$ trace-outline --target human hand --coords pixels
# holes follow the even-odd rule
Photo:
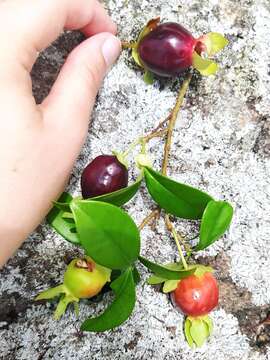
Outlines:
[[[0,97],[1,101],[0,116],[0,268],[29,234],[40,222],[50,209],[52,201],[56,199],[64,188],[87,133],[89,118],[98,89],[106,72],[119,55],[121,46],[119,41],[113,35],[116,31],[116,27],[100,4],[95,0],[12,0],[0,1]],[[55,40],[64,28],[69,30],[82,29],[87,36],[91,36],[71,52],[50,93],[41,105],[36,105],[32,93],[32,86],[29,74],[39,52]]]

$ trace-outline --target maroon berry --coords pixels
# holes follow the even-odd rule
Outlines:
[[[128,171],[126,167],[121,163],[119,161],[116,156],[110,155],[100,155],[93,160],[83,171],[81,179],[81,183],[82,195],[84,199],[94,197],[116,191],[127,186],[128,182]]]
[[[158,75],[165,76],[173,76],[177,75],[192,65],[192,57],[195,47],[201,54],[201,43],[192,36],[192,34],[179,24],[175,23],[163,23],[147,34],[139,43],[138,50],[140,60],[146,69]]]

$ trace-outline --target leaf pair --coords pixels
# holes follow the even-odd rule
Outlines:
[[[80,241],[77,232],[74,220],[66,217],[66,213],[71,212],[70,206],[73,201],[73,197],[68,193],[64,192],[58,200],[58,201],[54,203],[54,206],[47,216],[47,222],[64,238],[68,241],[76,245],[80,245]],[[119,190],[112,193],[107,194],[92,198],[86,201],[100,201],[118,206],[122,206],[134,197],[138,190],[141,184],[142,179],[140,178],[133,184],[128,187]]]
[[[231,222],[233,214],[233,209],[229,203],[222,201],[216,201],[209,195],[199,190],[187,185],[179,183],[147,167],[144,170],[146,185],[149,192],[154,201],[158,203],[158,205],[168,213],[184,219],[196,220],[201,219],[200,236],[199,244],[197,245],[196,250],[202,250],[209,246],[222,236],[229,226]]]

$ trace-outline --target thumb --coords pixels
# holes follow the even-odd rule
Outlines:
[[[121,50],[121,43],[116,37],[109,33],[101,33],[86,40],[73,50],[67,59],[50,93],[41,105],[41,109],[44,115],[45,121],[62,122],[63,128],[67,127],[76,121],[77,130],[80,126],[84,129],[88,126],[89,116],[94,104],[97,93],[104,77],[111,65],[115,62],[119,55]]]

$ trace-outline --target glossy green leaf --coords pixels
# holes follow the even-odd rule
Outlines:
[[[200,239],[198,244],[195,250],[202,250],[212,244],[222,236],[228,228],[231,222],[233,215],[233,209],[231,205],[227,202],[223,201],[212,201],[208,203],[203,215],[200,228]]]
[[[140,235],[137,226],[128,214],[121,209],[111,204],[96,201],[80,200],[75,199],[71,204],[71,208],[74,215],[75,221],[81,244],[88,255],[94,259],[97,263],[111,269],[122,269],[131,265],[138,257],[140,249]]]
[[[133,278],[132,270],[129,268],[119,277],[111,283],[111,287],[115,295],[115,299],[111,305],[105,310],[105,312],[96,318],[87,319],[82,325],[81,328],[84,331],[100,332],[115,328],[125,322],[131,314],[134,308],[136,299],[135,286]]]
[[[136,285],[140,282],[141,278],[140,274],[136,267],[134,267],[133,272],[133,276],[134,282]]]
[[[214,75],[218,70],[218,65],[214,62],[211,60],[202,58],[196,51],[194,51],[192,57],[192,65],[195,69],[199,71],[201,75],[205,76]]]
[[[202,40],[205,45],[206,45],[207,49],[207,55],[210,57],[216,54],[221,51],[224,47],[228,45],[229,41],[222,35],[219,33],[213,32],[211,32],[203,36]]]
[[[191,322],[188,317],[185,321],[184,327],[184,331],[186,339],[190,347],[193,348],[195,344],[194,343],[194,342],[190,333],[191,323]]]
[[[154,263],[143,257],[139,256],[139,261],[156,275],[167,280],[177,280],[182,279],[194,273],[195,269],[185,270],[178,270],[180,271],[175,270],[171,270],[167,268],[164,266]]]
[[[190,334],[193,340],[197,347],[201,347],[209,337],[209,332],[207,324],[199,318],[193,318],[191,322],[190,330]]]
[[[68,202],[59,202],[57,201],[53,202],[54,206],[59,209],[63,211],[64,212],[68,212],[72,211],[70,209],[70,203],[72,199],[72,196],[70,194],[66,193],[63,193],[62,195],[63,197],[63,194],[67,194],[68,195],[67,198],[69,199]]]
[[[166,280],[163,286],[163,290],[162,288],[163,293],[169,293],[173,291],[177,288],[179,281],[180,280]]]
[[[134,197],[138,190],[141,184],[142,180],[143,179],[139,179],[133,184],[127,187],[114,192],[103,195],[89,199],[85,200],[86,201],[100,201],[112,204],[117,206],[121,206],[125,204]]]
[[[63,219],[63,215],[69,205],[73,199],[71,195],[67,193],[63,193],[57,203],[52,209],[47,216],[47,220],[48,224],[52,227],[64,238],[68,241],[76,245],[80,245],[80,241],[78,235],[74,230],[75,224],[71,219]],[[61,206],[58,204],[62,204]]]
[[[167,212],[176,216],[187,219],[200,219],[208,202],[213,199],[207,194],[201,191],[187,185],[179,183],[162,175],[150,168],[145,168],[144,170],[146,185],[151,196],[159,205],[162,208]]]

